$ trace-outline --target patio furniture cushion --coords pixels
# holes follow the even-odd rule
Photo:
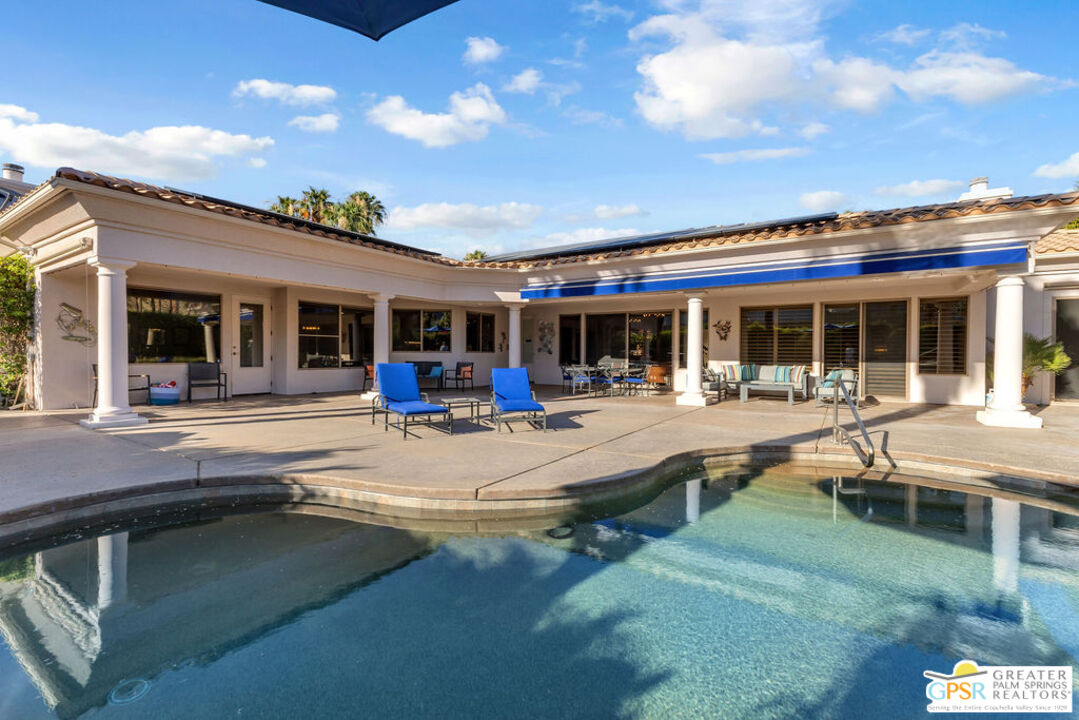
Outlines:
[[[796,365],[791,367],[791,371],[789,381],[796,385],[802,385],[805,377],[807,369],[805,365]]]
[[[760,382],[773,382],[777,380],[776,375],[778,367],[774,365],[761,365],[754,379]]]
[[[493,368],[492,373],[492,388],[496,401],[503,400],[532,400],[532,393],[526,368]]]
[[[380,392],[383,398],[383,403],[388,407],[387,403],[402,403],[412,401],[422,401],[414,365],[407,363],[378,363],[376,370]]]
[[[498,408],[504,412],[526,412],[535,411],[540,412],[544,410],[543,406],[534,400],[528,399],[505,399],[495,395],[495,401]]]
[[[449,410],[446,406],[430,404],[419,400],[413,400],[409,401],[391,401],[386,404],[386,408],[401,415],[434,414],[440,414],[445,413]]]
[[[821,385],[824,388],[833,388],[835,385],[835,381],[840,379],[842,375],[842,370],[832,370],[825,378]]]
[[[791,375],[793,370],[793,366],[777,366],[775,373],[775,381],[784,383],[791,382]]]
[[[752,381],[757,379],[757,366],[754,364],[739,365],[740,373],[739,379],[742,381]]]

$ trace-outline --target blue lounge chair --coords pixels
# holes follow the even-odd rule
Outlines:
[[[491,382],[492,390],[491,417],[500,433],[502,422],[511,418],[524,420],[546,432],[547,426],[546,409],[535,400],[535,396],[531,388],[526,368],[496,368],[492,370]]]
[[[453,416],[448,407],[429,403],[427,393],[420,393],[415,367],[409,363],[379,363],[376,367],[376,374],[379,393],[372,401],[372,425],[378,413],[383,413],[385,430],[389,428],[388,418],[391,413],[397,416],[395,427],[402,428],[405,440],[408,434],[409,418],[427,417],[425,421],[413,420],[413,424],[433,425],[437,422],[446,421],[449,434],[453,434]],[[439,420],[431,419],[435,416],[439,416]]]

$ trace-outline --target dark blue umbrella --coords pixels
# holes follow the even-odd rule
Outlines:
[[[259,0],[267,3],[357,32],[377,41],[388,33],[416,19],[452,3],[458,0]]]

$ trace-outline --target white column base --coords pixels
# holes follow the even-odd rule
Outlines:
[[[703,393],[684,392],[676,397],[676,405],[684,406],[705,407],[707,404],[707,399]]]
[[[1005,410],[989,408],[977,412],[976,417],[977,421],[985,426],[1030,429],[1042,429],[1043,422],[1042,418],[1035,416],[1024,410]]]
[[[80,425],[91,429],[123,427],[144,425],[148,423],[148,419],[139,415],[134,412],[129,412],[99,416],[96,411],[91,414],[89,418],[81,420]]]

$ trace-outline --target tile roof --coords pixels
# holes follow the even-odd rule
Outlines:
[[[538,267],[599,260],[617,257],[654,254],[766,240],[786,239],[926,221],[1018,211],[1046,207],[1074,206],[1079,214],[1079,191],[1070,193],[968,201],[876,211],[866,211],[739,226],[723,226],[683,232],[690,238],[671,242],[662,240],[652,245],[628,247],[624,249],[606,250],[599,247],[592,252],[579,248],[566,255],[553,255],[557,248],[540,249],[529,255],[519,253],[514,256],[517,265],[524,267]],[[638,236],[634,238],[624,238],[620,241],[630,246],[636,240],[647,240],[650,236]],[[604,241],[595,245],[615,244],[619,241]]]
[[[1079,229],[1060,229],[1049,234],[1035,243],[1035,254],[1043,254],[1079,252]]]
[[[92,172],[63,167],[57,170],[55,177],[89,184],[305,233],[447,266],[486,268],[527,269],[634,256],[643,256],[768,240],[789,239],[918,222],[1011,212],[1048,207],[1074,206],[1079,215],[1079,192],[958,202],[884,210],[822,215],[757,223],[714,227],[609,240],[583,246],[544,249],[495,257],[481,261],[463,261],[445,257],[436,253],[225,200]],[[1057,231],[1038,242],[1037,253],[1079,251],[1079,245],[1070,231]],[[0,213],[5,214],[36,193],[32,190]]]
[[[446,265],[459,265],[459,261],[428,251],[290,216],[229,201],[184,191],[67,167],[62,167],[56,171],[55,177],[79,182],[186,206],[273,226],[280,227],[351,244]]]

